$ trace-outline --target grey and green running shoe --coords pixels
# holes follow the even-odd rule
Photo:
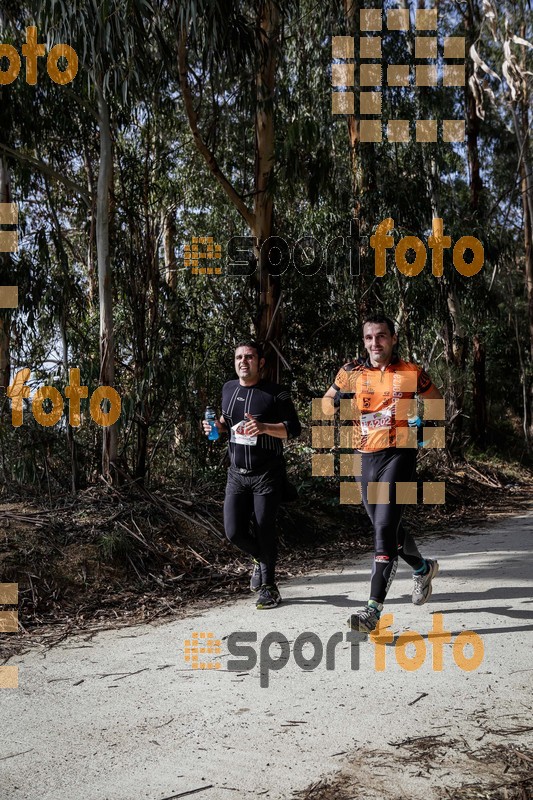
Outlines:
[[[425,559],[428,566],[428,571],[425,575],[413,574],[414,584],[412,596],[412,603],[416,605],[421,605],[426,603],[432,595],[432,580],[439,572],[439,565],[437,560]]]
[[[276,585],[262,585],[256,603],[256,608],[260,610],[277,607],[280,603],[282,599],[279,591]]]
[[[367,606],[352,614],[348,620],[348,626],[354,631],[364,633],[370,633],[375,630],[378,624],[380,616],[380,612],[376,608],[367,605]]]

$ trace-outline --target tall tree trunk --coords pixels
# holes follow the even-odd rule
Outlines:
[[[465,372],[467,350],[460,306],[456,291],[444,275],[440,280],[445,296],[448,313],[448,318],[445,328],[444,342],[445,346],[445,357],[448,368],[448,386],[449,390],[447,394],[448,406],[446,415],[449,433],[449,451],[456,455],[462,455],[463,409],[466,377]]]
[[[100,384],[113,387],[115,378],[112,284],[110,257],[109,224],[109,210],[112,175],[112,143],[108,104],[103,93],[103,87],[97,83],[97,89],[100,145],[100,154],[97,193],[96,239],[99,287],[100,329]],[[117,423],[102,428],[102,475],[112,483],[117,482],[117,473],[114,468],[117,456]]]
[[[467,116],[466,125],[467,149],[469,168],[470,204],[472,211],[477,211],[479,207],[480,197],[483,187],[480,171],[480,165],[478,145],[478,140],[480,128],[480,120],[477,115],[475,98],[468,82],[473,72],[473,63],[471,59],[466,59],[467,69],[465,88],[465,103]],[[476,41],[479,33],[479,10],[477,0],[467,0],[464,19],[466,32],[465,43],[467,53]]]
[[[523,96],[520,103],[513,103],[512,108],[513,120],[520,160],[521,192],[524,222],[525,280],[528,314],[530,357],[530,364],[533,365],[533,176],[529,159],[530,145],[529,118],[529,90],[525,79],[523,85]],[[526,392],[528,400],[526,410],[527,445],[533,441],[533,378],[530,378]],[[522,47],[521,64],[522,71],[526,71],[526,62],[525,47]],[[523,26],[521,32],[522,37],[527,36]]]
[[[371,227],[375,222],[369,201],[374,195],[376,188],[376,167],[375,144],[368,141],[361,147],[360,130],[360,88],[356,77],[354,89],[354,105],[355,115],[347,115],[348,138],[350,150],[351,187],[352,191],[352,217],[358,228],[360,236],[366,238],[371,232]],[[372,311],[375,304],[375,298],[381,299],[383,285],[379,281],[375,284],[373,295],[369,293],[369,288],[374,279],[364,268],[357,280],[356,291],[356,298],[359,320],[363,320],[366,315]],[[346,33],[358,42],[360,33],[360,10],[365,4],[360,0],[344,0],[344,14]],[[363,263],[367,262],[368,244],[363,240],[359,245],[359,253]]]
[[[353,214],[355,218],[360,218],[361,206],[360,198],[363,180],[361,157],[360,128],[360,121],[358,112],[359,100],[359,91],[357,85],[354,89],[355,114],[347,116],[348,134],[350,149],[352,184],[352,192],[354,201]],[[348,36],[358,37],[359,25],[359,14],[362,0],[344,0],[344,12]]]
[[[256,256],[260,269],[252,276],[254,284],[259,293],[259,308],[255,323],[256,335],[260,341],[272,340],[279,345],[281,334],[280,293],[280,278],[270,273],[270,247],[263,247],[263,243],[272,236],[273,204],[271,180],[274,163],[274,95],[279,29],[279,12],[275,0],[264,0],[259,7],[258,22],[260,37],[258,50],[260,58],[256,81],[255,154],[255,176],[254,221],[252,234],[256,239]],[[265,372],[267,377],[274,377],[274,360],[278,363],[278,354],[272,353],[275,359],[269,358]]]
[[[449,436],[449,451],[456,455],[461,455],[462,451],[463,410],[466,377],[465,373],[466,359],[466,344],[460,304],[455,288],[445,273],[439,280],[439,287],[444,299],[448,314],[444,333],[445,357],[448,368],[447,417]],[[424,157],[424,163],[429,194],[432,219],[441,218],[440,178],[437,163],[433,156]]]
[[[273,203],[271,179],[274,165],[274,96],[280,23],[278,6],[275,0],[263,0],[258,7],[258,20],[259,40],[257,44],[259,63],[256,75],[256,89],[254,195],[253,211],[249,209],[242,197],[221,170],[214,153],[205,143],[198,125],[198,112],[195,107],[188,79],[187,34],[185,28],[178,32],[178,53],[180,84],[186,113],[195,144],[213,175],[247,224],[255,240],[254,253],[259,269],[250,277],[259,299],[258,310],[254,323],[256,337],[273,343],[277,364],[274,368],[273,358],[268,358],[265,376],[269,377],[279,372],[279,357],[277,353],[282,329],[280,308],[281,304],[280,277],[271,273],[269,267],[270,246],[263,247],[263,243],[272,236],[273,224]]]
[[[412,361],[413,345],[413,341],[410,320],[410,310],[406,300],[406,290],[405,279],[401,279],[398,270],[395,270],[395,277],[398,290],[398,309],[396,315],[397,330],[402,333],[399,333],[398,349],[402,349],[408,361]],[[404,342],[399,341],[403,337]]]
[[[473,408],[472,433],[474,440],[479,447],[484,448],[486,444],[487,415],[486,394],[485,362],[486,358],[485,347],[482,337],[476,334],[473,338]]]
[[[90,308],[93,308],[96,298],[97,291],[96,284],[96,272],[94,260],[95,226],[96,228],[96,212],[95,203],[97,196],[97,190],[91,157],[87,142],[83,141],[84,153],[84,160],[89,192],[90,202],[88,210],[88,236],[87,259],[87,271],[89,290],[88,298]]]
[[[72,494],[76,494],[79,488],[79,473],[77,457],[77,449],[73,428],[70,424],[67,418],[66,430],[67,436],[67,446],[69,451],[71,464],[71,488]],[[62,353],[63,369],[66,383],[69,382],[68,344],[66,319],[62,309],[60,324],[60,329],[62,344]]]
[[[525,283],[527,302],[530,345],[530,363],[533,364],[533,216],[530,202],[528,202],[528,195],[531,191],[531,179],[528,175],[530,167],[524,157],[521,162],[520,167],[524,229],[525,273]],[[528,399],[526,410],[526,426],[528,443],[533,442],[533,378],[529,378],[529,386],[525,388]]]
[[[11,328],[11,314],[6,308],[0,311],[0,387],[7,388],[10,382],[10,350]],[[11,203],[11,188],[9,167],[4,157],[0,155],[0,202],[5,203]],[[10,253],[0,253],[0,260],[2,272],[6,277],[10,273],[11,259]]]
[[[440,289],[443,293],[448,315],[444,332],[445,359],[448,367],[447,418],[449,435],[448,439],[450,452],[457,456],[462,454],[463,411],[466,376],[465,372],[467,351],[460,302],[454,287],[449,278],[444,274],[439,280]],[[440,211],[440,200],[438,172],[435,160],[431,159],[426,164],[431,195],[432,218],[441,218]]]
[[[50,187],[48,177],[44,175],[44,180],[49,207],[56,233],[55,241],[57,258],[61,268],[62,278],[60,299],[59,326],[62,345],[62,358],[65,383],[69,383],[68,341],[67,322],[69,310],[69,283],[70,279],[68,261],[63,242],[63,234]],[[79,481],[76,446],[73,427],[69,423],[67,418],[66,429],[67,445],[71,462],[71,492],[75,495],[79,487]]]
[[[175,218],[175,211],[173,207],[163,215],[163,244],[164,256],[165,278],[168,285],[174,292],[177,288],[177,273],[175,251],[176,225]]]

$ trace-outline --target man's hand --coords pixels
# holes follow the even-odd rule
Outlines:
[[[249,436],[256,436],[266,432],[266,427],[265,423],[260,422],[255,419],[252,415],[247,412],[244,414],[248,421],[244,426],[244,433]]]
[[[277,438],[285,440],[288,436],[286,424],[282,422],[278,423],[271,423],[261,422],[256,419],[250,414],[246,412],[245,416],[248,421],[243,426],[244,433],[249,436],[255,436],[265,434]]]
[[[205,435],[208,436],[211,430],[211,423],[204,419],[202,421],[202,425]],[[214,421],[219,434],[226,432],[226,425],[221,423],[219,420],[215,419]]]

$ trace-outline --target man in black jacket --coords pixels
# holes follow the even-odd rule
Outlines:
[[[289,391],[278,384],[260,379],[260,374],[264,361],[260,345],[251,341],[238,344],[235,350],[235,370],[239,379],[230,381],[224,385],[222,395],[222,415],[216,423],[219,433],[230,433],[229,452],[230,460],[224,506],[224,524],[227,538],[255,560],[250,586],[252,590],[260,592],[255,607],[262,609],[276,607],[282,600],[275,581],[275,571],[277,552],[276,515],[281,501],[285,474],[285,464],[283,454],[283,440],[299,436],[301,428]],[[251,515],[255,515],[255,537],[250,534]],[[210,426],[204,421],[204,430],[208,435]]]

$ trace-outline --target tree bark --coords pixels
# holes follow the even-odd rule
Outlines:
[[[448,443],[449,451],[455,455],[462,456],[463,407],[466,377],[465,371],[466,359],[466,345],[460,303],[454,286],[445,274],[439,280],[439,287],[448,312],[444,331],[445,357],[448,368],[447,410],[446,417],[448,424]],[[439,173],[436,160],[432,157],[424,158],[432,218],[441,218],[440,206],[441,202]]]
[[[530,143],[529,122],[529,92],[527,83],[524,79],[523,86],[523,95],[520,102],[513,103],[512,108],[513,120],[520,161],[521,194],[523,211],[524,225],[525,270],[525,284],[527,301],[530,354],[530,364],[533,364],[533,177],[529,160]],[[529,384],[526,388],[527,403],[526,410],[526,444],[529,446],[533,440],[533,378],[529,378]],[[526,70],[524,46],[522,48],[521,69]],[[520,34],[525,37],[525,31],[523,27]]]
[[[486,389],[485,366],[486,357],[485,346],[481,337],[477,333],[473,338],[473,407],[472,434],[475,442],[479,447],[484,448],[486,444],[487,420]]]
[[[465,103],[467,115],[466,128],[469,171],[470,205],[473,212],[479,209],[480,197],[483,187],[480,171],[480,165],[478,145],[478,140],[480,129],[480,120],[476,112],[476,104],[474,96],[468,82],[473,72],[473,63],[471,59],[466,59],[467,69],[465,88]],[[464,19],[465,19],[466,39],[465,45],[467,54],[471,47],[476,42],[479,30],[479,12],[477,0],[467,0]]]
[[[67,418],[66,430],[67,436],[67,445],[70,457],[71,465],[71,488],[72,494],[76,494],[79,488],[79,471],[77,457],[77,450],[76,441],[74,437],[74,431]],[[62,344],[62,352],[63,370],[65,378],[65,382],[69,383],[69,370],[68,349],[67,326],[63,308],[60,323],[60,329]]]
[[[7,388],[10,382],[10,375],[11,369],[10,360],[11,314],[4,308],[0,313],[0,387]],[[0,202],[5,203],[11,203],[11,188],[9,167],[4,157],[0,153]],[[3,274],[6,275],[10,274],[11,257],[9,253],[1,253],[0,256]]]
[[[165,278],[168,285],[174,292],[177,288],[177,273],[175,251],[175,245],[176,229],[175,214],[174,207],[165,212],[163,219],[163,244],[164,256]]]
[[[449,432],[449,451],[456,455],[462,455],[463,409],[466,377],[465,373],[466,357],[465,335],[462,322],[462,315],[457,295],[453,287],[444,276],[440,279],[444,284],[444,288],[449,317],[446,325],[445,346],[445,357],[449,374],[449,387],[447,416]]]
[[[254,223],[253,213],[248,208],[240,195],[228,180],[220,168],[214,154],[205,143],[198,127],[198,115],[195,109],[192,95],[188,81],[187,38],[187,33],[184,28],[180,33],[178,39],[178,56],[180,84],[185,108],[191,132],[196,146],[213,175],[225,193],[251,229]]]
[[[87,257],[87,272],[89,288],[89,296],[88,296],[90,308],[93,309],[97,294],[96,279],[96,272],[94,260],[96,217],[96,212],[95,203],[97,195],[97,189],[95,186],[95,180],[93,167],[88,145],[84,140],[83,144],[84,150],[84,161],[90,199],[90,204],[88,208],[88,234]]]
[[[360,198],[363,180],[360,147],[360,122],[358,114],[347,116],[348,134],[350,149],[352,184],[352,190],[354,201],[353,213],[355,218],[360,218],[361,208]],[[344,12],[347,31],[347,35],[354,37],[358,35],[359,25],[359,15],[361,4],[360,0],[344,0]],[[355,107],[358,108],[359,104],[359,91],[357,85],[354,89],[354,97]]]
[[[110,256],[109,215],[113,160],[109,108],[101,85],[96,84],[98,105],[100,152],[97,193],[96,240],[99,290],[100,328],[100,384],[113,387],[115,378],[112,280]],[[118,440],[116,424],[102,428],[102,473],[105,479],[115,484],[119,478],[115,468]]]
[[[279,343],[281,335],[281,317],[278,305],[280,298],[280,278],[270,273],[270,246],[263,247],[264,242],[272,236],[273,202],[271,180],[274,161],[274,96],[279,26],[279,14],[275,1],[265,0],[260,7],[258,17],[260,35],[259,48],[260,58],[258,71],[256,77],[255,170],[254,219],[252,234],[256,239],[255,252],[260,274],[254,273],[253,282],[259,294],[259,308],[255,323],[256,337],[263,342],[270,340]],[[265,377],[273,377],[274,359],[270,358],[267,362]],[[278,357],[275,353],[275,360],[279,367]]]
[[[259,38],[257,49],[259,61],[256,76],[255,152],[254,185],[253,189],[254,203],[253,212],[249,209],[241,196],[223,173],[214,154],[205,143],[198,126],[198,118],[188,80],[187,35],[185,30],[180,31],[178,39],[178,55],[180,84],[189,125],[195,144],[213,175],[227,196],[246,222],[255,241],[254,253],[259,267],[250,278],[258,296],[258,312],[254,322],[255,334],[258,339],[272,341],[279,347],[282,327],[280,307],[281,303],[280,277],[271,274],[269,267],[270,246],[262,247],[263,243],[272,236],[273,222],[273,202],[271,180],[274,163],[274,96],[280,23],[278,6],[274,0],[263,0],[258,7],[258,22]],[[267,378],[279,373],[279,358],[274,347],[276,365],[267,348],[267,366],[263,373]]]

